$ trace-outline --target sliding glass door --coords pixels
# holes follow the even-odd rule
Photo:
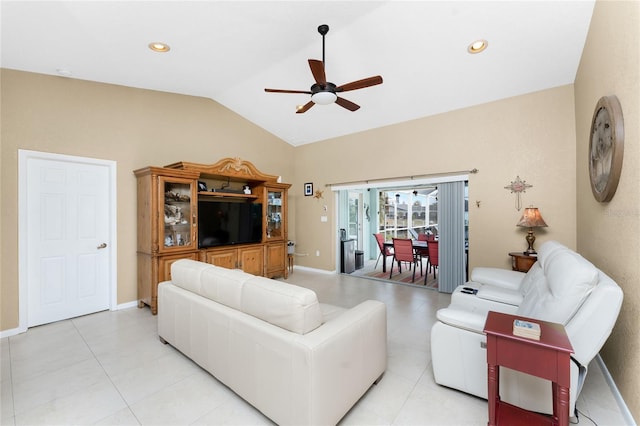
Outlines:
[[[435,179],[427,179],[423,181],[397,182],[396,186],[387,181],[379,188],[368,182],[360,186],[332,186],[332,190],[336,191],[338,204],[338,228],[344,229],[344,238],[357,240],[356,249],[364,251],[364,259],[375,260],[380,252],[373,234],[381,233],[386,241],[391,241],[393,237],[417,239],[419,234],[432,234],[438,236],[440,242],[439,269],[438,273],[439,291],[451,292],[456,286],[465,283],[467,274],[468,220],[468,185],[467,176],[446,177],[439,181]]]

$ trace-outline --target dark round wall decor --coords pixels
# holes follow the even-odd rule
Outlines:
[[[619,100],[615,95],[601,97],[597,103],[594,112],[591,125],[589,152],[589,170],[592,193],[598,202],[609,202],[615,194],[621,173],[624,148],[624,127],[622,110]]]

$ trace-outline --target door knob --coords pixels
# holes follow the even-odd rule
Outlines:
[[[105,243],[100,244],[98,247],[97,245],[97,249],[103,249],[107,247],[107,244]]]

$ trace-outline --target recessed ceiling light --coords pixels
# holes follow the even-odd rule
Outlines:
[[[468,52],[472,54],[480,53],[486,49],[489,43],[485,40],[478,40],[471,43],[468,47]]]
[[[153,42],[148,45],[148,47],[153,51],[162,53],[167,52],[170,50],[170,46],[168,44],[159,42]]]

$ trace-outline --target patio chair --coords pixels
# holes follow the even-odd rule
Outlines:
[[[429,258],[430,267],[434,268],[433,269],[433,274],[436,279],[436,270],[439,265],[438,250],[438,246],[439,242],[436,240],[428,242]],[[428,274],[427,272],[425,275],[425,285],[426,285]]]
[[[411,239],[393,238],[394,258],[398,265],[399,272],[401,272],[401,263],[404,262],[413,264],[413,270],[412,283],[415,279],[415,274],[416,264],[420,261],[419,256],[414,251],[413,247],[413,243]],[[392,263],[390,273],[390,280],[393,272],[393,261]]]
[[[380,253],[377,259],[374,268],[374,270],[377,266],[378,262],[383,255],[383,253],[387,256],[393,256],[393,248],[384,246],[384,241],[385,243],[384,236],[380,233],[375,233],[377,234],[373,234],[376,240],[380,250]],[[387,270],[386,269],[386,256],[384,259],[385,264],[383,269]]]

